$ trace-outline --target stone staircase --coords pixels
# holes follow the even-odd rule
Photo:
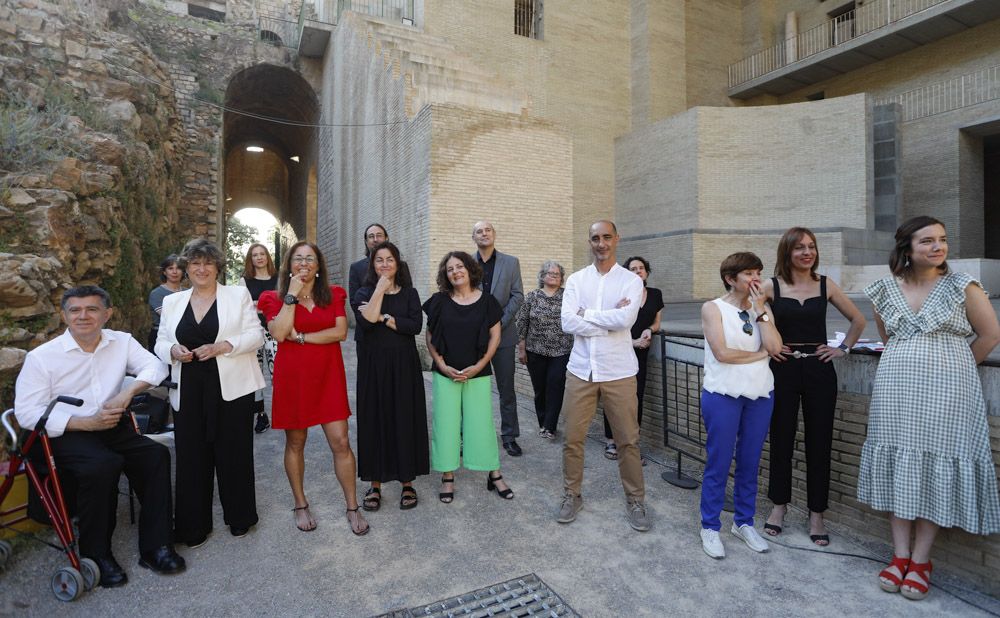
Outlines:
[[[402,78],[406,85],[406,114],[411,119],[426,105],[432,103],[454,104],[520,115],[527,112],[531,106],[530,98],[525,92],[520,92],[458,53],[455,47],[445,39],[424,33],[415,28],[387,23],[358,13],[344,13],[338,27],[348,27],[366,35],[368,45],[374,54],[381,56],[384,66],[392,69],[393,78]]]

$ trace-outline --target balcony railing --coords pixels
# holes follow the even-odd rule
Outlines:
[[[729,87],[733,88],[786,66],[880,29],[948,1],[944,0],[871,0],[863,5],[798,34],[729,66]]]
[[[1000,99],[1000,64],[937,83],[931,84],[895,95],[877,98],[875,103],[880,105],[895,103],[900,104],[903,122],[931,116],[990,101]]]

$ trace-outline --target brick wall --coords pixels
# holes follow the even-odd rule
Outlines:
[[[871,387],[877,366],[877,357],[853,355],[845,359],[835,361],[838,373],[839,391],[834,424],[830,502],[826,517],[834,525],[848,530],[853,535],[882,545],[887,555],[892,550],[887,514],[875,511],[857,501],[856,494],[861,451],[866,435]],[[962,576],[993,595],[1000,594],[1000,581],[996,577],[1000,564],[1000,533],[984,537],[970,534],[960,529],[941,530],[933,550],[934,567]],[[667,362],[667,419],[672,429],[700,441],[704,439],[699,406],[700,387],[697,368],[673,362]],[[650,360],[641,437],[642,449],[667,462],[668,469],[673,469],[676,450],[663,448],[664,399],[661,377],[662,363],[654,357],[659,355],[659,342],[657,338]],[[792,505],[806,509],[805,455],[803,449],[801,414],[793,466]],[[1000,409],[991,404],[988,415],[991,448],[998,475],[1000,475]],[[766,517],[770,443],[766,443],[762,457],[759,479],[758,517]],[[987,402],[1000,399],[1000,367],[980,367]],[[680,357],[700,364],[701,350],[671,345],[667,354],[672,358]],[[670,436],[671,445],[703,459],[704,451],[690,442]],[[603,430],[599,414],[591,427],[591,434]],[[685,466],[700,469],[701,465],[685,457]],[[531,393],[530,384],[519,382],[525,396]]]

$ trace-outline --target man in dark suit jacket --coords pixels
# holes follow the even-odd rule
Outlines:
[[[503,308],[501,342],[492,360],[492,367],[500,397],[501,437],[504,448],[510,456],[519,456],[523,453],[516,441],[519,434],[516,397],[514,388],[515,350],[518,339],[515,323],[515,318],[524,298],[519,262],[516,257],[496,251],[494,246],[496,233],[493,225],[488,220],[475,223],[472,235],[478,249],[476,256],[484,272],[481,288],[484,292],[492,294]]]
[[[374,223],[366,227],[363,236],[366,248],[366,254],[364,258],[351,264],[349,270],[348,298],[351,308],[356,312],[359,304],[355,301],[355,295],[364,285],[369,266],[369,257],[372,250],[375,246],[389,239],[386,229],[382,224]],[[355,328],[355,343],[360,343],[363,337],[361,328]]]

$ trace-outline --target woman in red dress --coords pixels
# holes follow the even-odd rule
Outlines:
[[[339,343],[347,336],[347,321],[345,308],[346,292],[340,286],[329,286],[326,264],[318,247],[310,242],[298,242],[286,253],[279,276],[278,291],[263,292],[257,307],[266,316],[269,331],[278,344],[273,377],[272,428],[285,430],[284,464],[295,502],[294,510],[296,527],[303,531],[315,530],[317,523],[309,509],[303,486],[304,470],[304,450],[309,426],[320,425],[333,452],[335,472],[345,495],[348,521],[354,534],[363,535],[369,531],[369,526],[359,511],[356,495],[356,460],[349,443],[347,419],[350,415],[343,359]]]

